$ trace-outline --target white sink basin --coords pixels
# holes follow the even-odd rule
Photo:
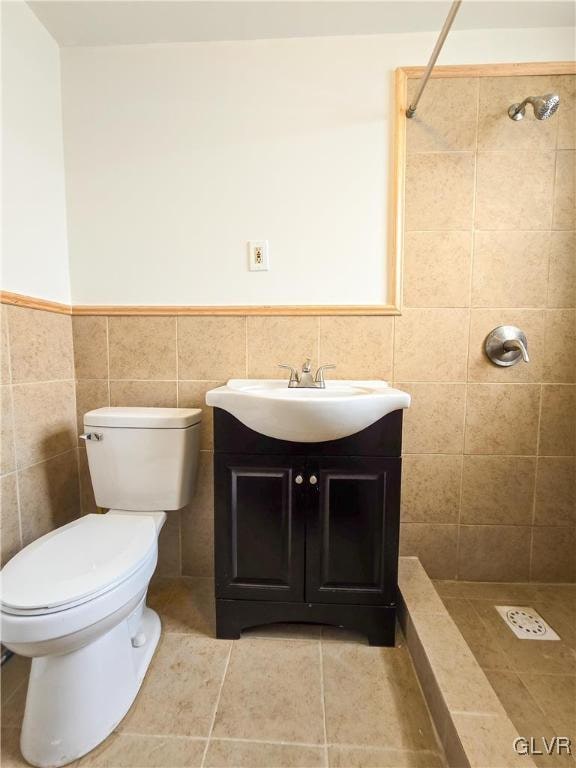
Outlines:
[[[297,442],[320,442],[338,439],[351,435],[369,426],[385,415],[395,410],[410,407],[410,394],[391,388],[384,380],[365,381],[335,380],[327,381],[325,389],[289,388],[286,380],[232,379],[225,385],[207,392],[206,403],[229,412],[246,426],[268,437]]]

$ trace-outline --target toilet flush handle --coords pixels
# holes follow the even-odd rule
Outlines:
[[[80,435],[79,434],[79,438],[85,441],[102,441],[103,437],[103,433],[84,433]]]

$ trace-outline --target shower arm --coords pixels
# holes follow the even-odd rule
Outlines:
[[[513,117],[519,113],[522,113],[525,109],[526,105],[533,102],[533,97],[527,97],[520,103],[513,105],[514,109],[510,108],[508,111],[510,117],[514,118]]]
[[[453,0],[452,4],[430,58],[426,68],[421,78],[417,93],[413,100],[406,111],[406,118],[413,118],[419,102],[440,53],[460,7],[462,0]]]

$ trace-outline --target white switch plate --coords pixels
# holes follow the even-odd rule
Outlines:
[[[269,271],[269,254],[268,241],[263,240],[261,241],[249,241],[248,245],[249,255],[249,271]]]

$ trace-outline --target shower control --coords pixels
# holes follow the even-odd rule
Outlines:
[[[488,335],[485,341],[485,350],[486,354],[491,361],[498,366],[507,367],[512,366],[521,361],[529,364],[528,343],[525,334],[517,327],[508,325],[504,325],[496,328]]]

